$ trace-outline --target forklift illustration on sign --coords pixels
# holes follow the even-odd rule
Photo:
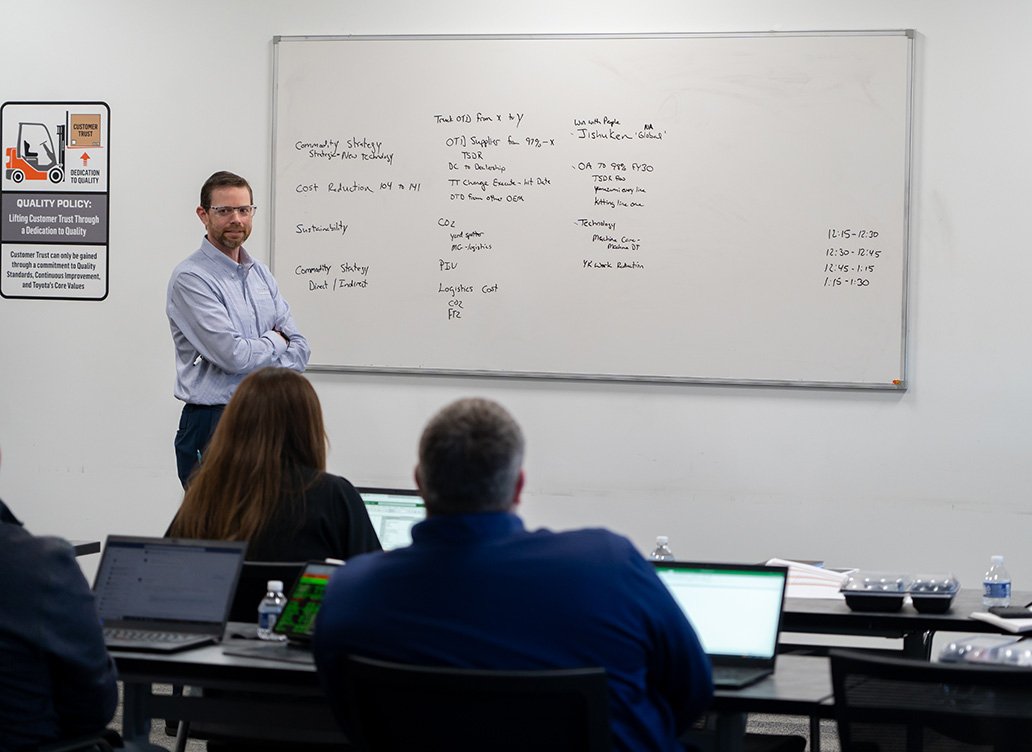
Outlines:
[[[6,149],[5,177],[18,184],[26,180],[48,180],[55,184],[61,183],[65,175],[65,147],[66,125],[55,125],[57,137],[57,149],[46,125],[41,123],[24,122],[19,123],[17,145]]]

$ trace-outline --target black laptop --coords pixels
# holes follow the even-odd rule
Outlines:
[[[289,590],[287,604],[275,623],[273,631],[285,639],[279,642],[265,641],[249,644],[228,643],[223,649],[223,654],[299,663],[312,663],[311,643],[314,632],[315,622],[331,575],[341,565],[324,561],[309,561]]]
[[[131,650],[168,653],[220,641],[223,635],[230,606],[246,551],[246,542],[235,542],[111,535],[107,538],[93,587],[97,610],[102,624],[107,648],[114,650]]]
[[[773,673],[780,630],[788,572],[787,567],[759,565],[654,561],[656,571],[692,624],[712,664],[714,683],[719,688],[739,688],[750,685]]]

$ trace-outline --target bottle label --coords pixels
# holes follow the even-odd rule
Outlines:
[[[987,581],[983,583],[983,596],[987,598],[1009,598],[1011,594],[1011,583],[1008,581]]]
[[[259,613],[258,626],[259,629],[271,631],[276,623],[279,612],[275,611],[263,611]]]

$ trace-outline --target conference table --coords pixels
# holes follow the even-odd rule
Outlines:
[[[296,742],[342,742],[347,741],[335,724],[312,665],[225,655],[223,647],[255,642],[227,637],[221,645],[209,645],[170,654],[110,650],[123,685],[122,736],[127,741],[146,741],[149,737],[152,719],[174,718],[196,723],[245,727],[257,738]],[[156,685],[174,685],[190,688],[182,693],[163,694]],[[243,631],[248,625],[231,623],[226,632]]]
[[[954,598],[948,611],[941,614],[919,612],[908,602],[898,611],[853,611],[840,599],[808,598],[786,598],[782,621],[782,632],[895,638],[903,640],[902,655],[926,660],[931,657],[932,640],[936,632],[976,633],[1001,633],[1000,629],[988,623],[969,618],[972,612],[983,610],[981,588],[961,588]],[[1032,601],[1032,592],[1013,592],[1012,604],[1023,605]]]
[[[230,724],[266,741],[344,743],[346,739],[336,726],[312,665],[224,655],[223,646],[247,642],[228,637],[222,645],[212,645],[168,655],[112,650],[123,685],[122,736],[127,741],[147,741],[152,719],[175,718],[216,728],[218,724]],[[715,714],[714,747],[722,752],[737,752],[741,749],[747,713],[756,712],[830,718],[833,710],[830,674],[827,657],[786,655],[779,657],[774,675],[741,690],[717,690],[711,710]],[[227,690],[227,695],[199,696],[191,692],[175,695],[156,693],[156,685],[174,684],[205,690]],[[230,624],[229,634],[246,626]],[[256,694],[244,697],[231,694],[244,692]]]
[[[346,742],[335,724],[312,665],[224,655],[223,646],[252,642],[231,636],[248,631],[253,625],[230,623],[224,643],[168,655],[113,651],[124,688],[123,735],[128,741],[148,738],[152,718],[180,718],[195,723],[243,725],[260,738],[296,742]],[[896,612],[853,611],[840,599],[786,598],[782,632],[902,638],[904,655],[928,660],[934,634],[941,631],[965,633],[1000,633],[993,625],[968,618],[970,613],[982,609],[980,589],[961,589],[946,614],[919,613],[909,603]],[[824,655],[784,654],[778,657],[775,675],[740,690],[717,690],[713,703],[715,748],[724,752],[741,750],[747,713],[804,716],[810,719],[810,750],[819,751],[820,719],[835,715],[828,657]],[[170,684],[229,691],[229,695],[204,696],[156,694],[154,686]],[[1032,601],[1032,592],[1014,593],[1014,604]],[[243,698],[231,694],[243,692],[255,693]]]
[[[739,752],[743,749],[748,713],[802,716],[809,717],[810,752],[820,752],[820,720],[834,718],[834,707],[829,658],[823,656],[787,655],[777,656],[775,673],[752,685],[736,690],[717,689],[711,709],[715,716],[713,748],[721,752]],[[698,742],[699,749],[706,749],[705,739],[695,740],[689,735],[690,740]]]

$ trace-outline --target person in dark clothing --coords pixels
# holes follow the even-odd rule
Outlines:
[[[112,660],[108,655],[91,591],[75,559],[74,548],[60,538],[32,536],[0,500],[0,616],[0,752],[30,748],[62,739],[100,733],[113,717],[117,703],[116,671]]]
[[[556,532],[526,529],[516,512],[524,482],[522,433],[512,416],[495,402],[469,398],[449,405],[432,418],[421,437],[415,481],[426,504],[427,519],[412,529],[412,546],[356,557],[333,574],[317,618],[314,640],[315,661],[328,696],[339,698],[348,686],[341,657],[352,654],[405,663],[467,668],[529,670],[601,666],[607,673],[613,748],[621,752],[682,752],[678,737],[710,703],[713,692],[710,662],[687,618],[654,571],[626,538],[600,528]],[[346,733],[349,718],[338,718]]]
[[[202,462],[186,490],[184,500],[166,534],[176,537],[248,541],[248,561],[297,561],[328,558],[345,560],[356,554],[382,550],[358,492],[346,478],[326,473],[326,437],[320,403],[313,387],[303,375],[289,369],[265,368],[248,375],[240,384],[224,412]]]
[[[187,485],[183,501],[166,534],[175,537],[248,541],[247,561],[300,561],[330,558],[344,560],[361,553],[382,550],[359,493],[347,479],[325,472],[327,441],[319,398],[310,382],[298,372],[285,368],[269,367],[255,371],[241,381],[222,414],[203,459]],[[272,752],[283,748],[282,743],[227,737],[209,740],[209,752]],[[310,750],[323,749],[312,744]]]

